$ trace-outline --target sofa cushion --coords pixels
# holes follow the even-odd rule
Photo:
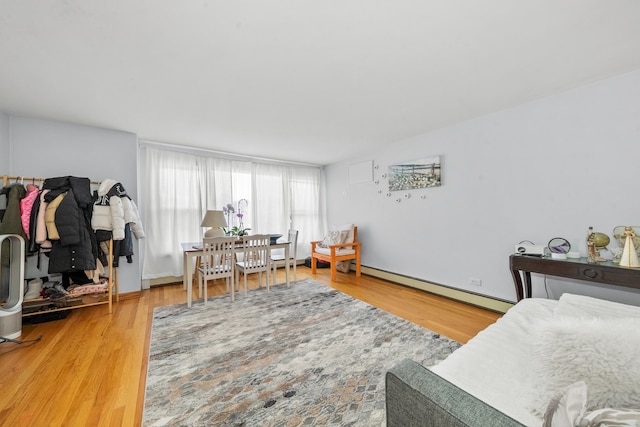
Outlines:
[[[354,229],[354,224],[343,224],[341,225],[333,225],[330,230],[344,231],[348,232],[342,243],[353,243],[354,241],[355,236]]]
[[[345,248],[337,248],[336,250],[336,254],[337,256],[353,254],[355,253],[355,249]],[[322,247],[316,246],[316,251],[314,252],[326,255],[331,255],[331,249]]]
[[[323,248],[328,248],[332,245],[338,244],[345,243],[345,241],[348,236],[348,230],[333,230],[328,232],[328,233],[323,239],[317,246]]]
[[[565,317],[556,316],[554,319],[532,326],[531,337],[533,346],[531,370],[536,373],[531,389],[533,408],[535,412],[543,414],[551,397],[576,381],[584,381],[588,386],[587,410],[591,410],[608,407],[619,408],[640,408],[640,336],[637,318],[614,318],[610,319]]]

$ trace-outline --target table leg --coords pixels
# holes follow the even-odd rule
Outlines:
[[[516,270],[512,269],[511,271],[515,286],[516,296],[517,301],[521,301],[523,298],[523,291],[522,278],[519,270]]]
[[[192,299],[193,285],[192,287],[193,267],[193,258],[192,253],[186,252],[184,254],[184,269],[183,286],[187,291],[187,297],[188,307],[191,307]]]
[[[288,243],[285,249],[285,266],[286,284],[288,289],[290,286],[290,278],[289,274],[290,266],[290,246]]]
[[[193,287],[191,283],[190,274],[188,263],[190,263],[191,257],[185,251],[184,256],[184,262],[183,271],[184,269],[183,276],[184,276],[183,281],[183,287],[186,287],[187,293],[187,304],[188,308],[191,308],[192,302],[192,289]]]
[[[525,286],[524,291],[524,298],[531,298],[532,296],[532,288],[531,273],[527,271],[525,272],[524,273],[524,282]]]
[[[187,291],[188,270],[187,272],[188,252],[184,251],[183,254],[183,289]]]

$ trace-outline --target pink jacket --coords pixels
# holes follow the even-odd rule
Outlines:
[[[35,201],[39,194],[39,188],[31,183],[26,186],[27,190],[27,194],[24,198],[20,200],[20,211],[22,227],[28,239],[30,239],[30,218],[33,205]]]

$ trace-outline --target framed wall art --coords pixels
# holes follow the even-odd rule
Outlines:
[[[441,166],[440,155],[431,157],[388,166],[388,175],[389,191],[395,191],[408,190],[435,187],[441,186]]]

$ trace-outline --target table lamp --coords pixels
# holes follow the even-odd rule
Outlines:
[[[205,215],[201,223],[201,227],[211,227],[205,232],[204,237],[220,237],[224,236],[224,231],[219,228],[222,227],[227,227],[227,223],[223,211],[215,210],[208,210]]]

